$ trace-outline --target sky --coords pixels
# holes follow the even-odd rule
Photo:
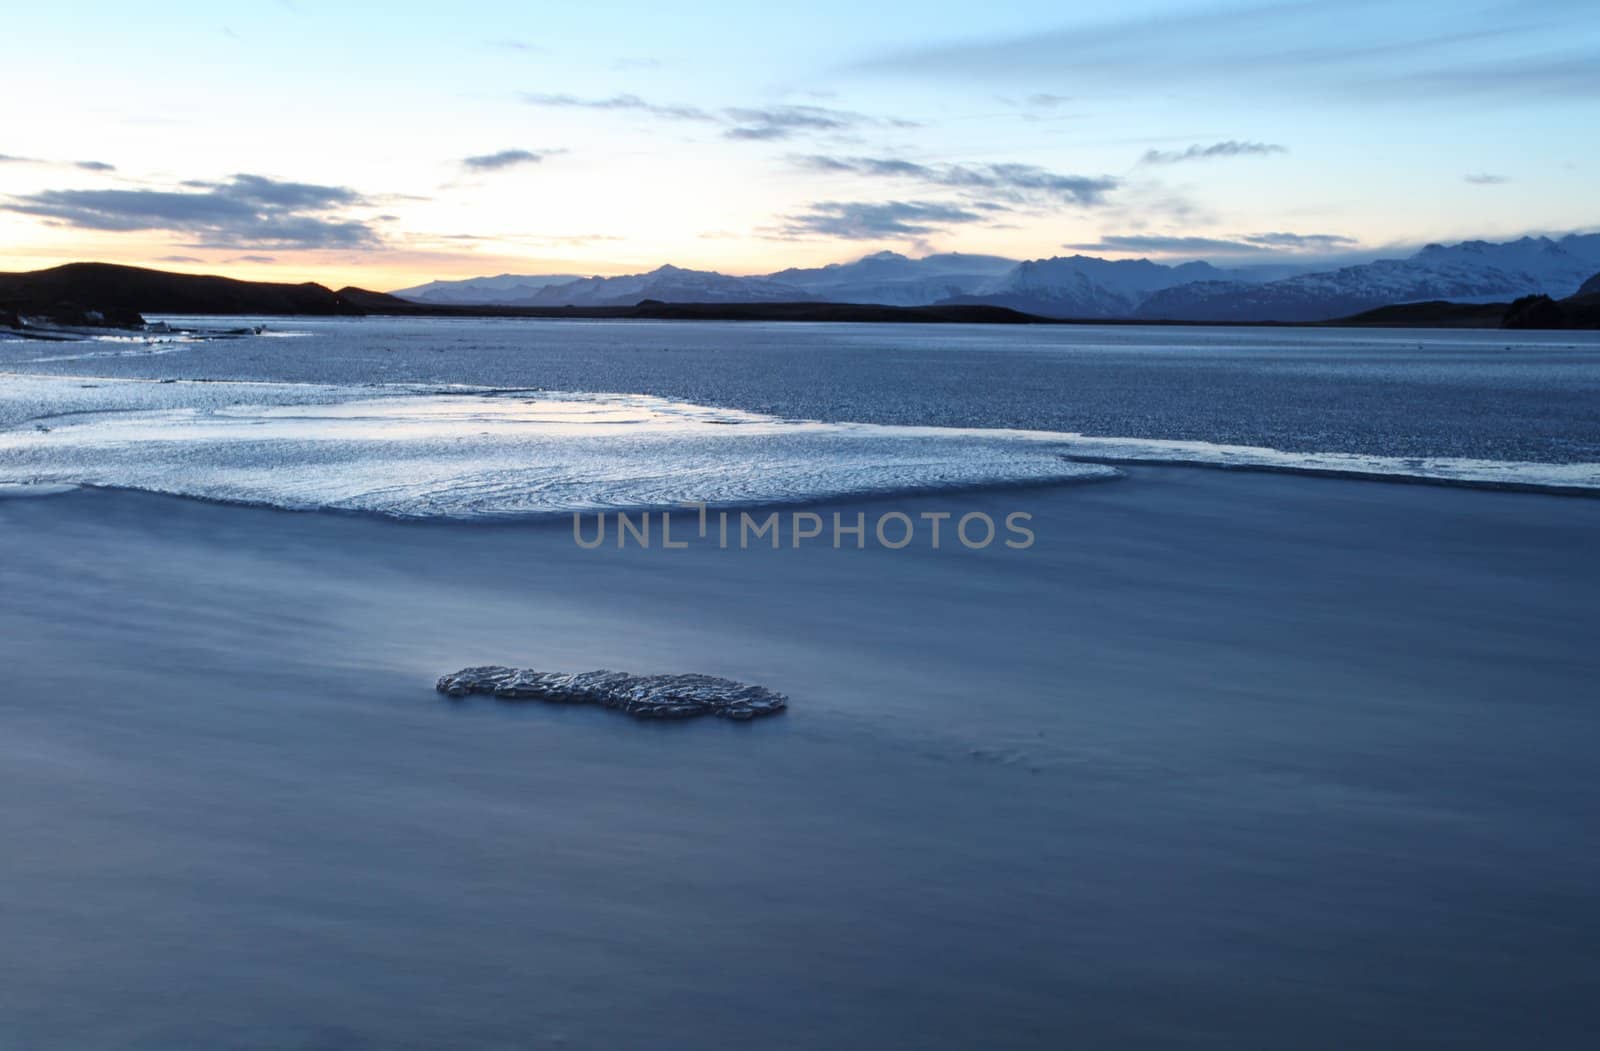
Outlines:
[[[852,259],[873,251],[987,253],[1027,259],[1072,254],[1231,264],[1352,260],[1403,254],[1424,243],[1600,229],[1600,11],[1593,0],[1342,0],[1125,0],[1117,5],[1062,2],[766,3],[326,3],[265,0],[247,3],[35,4],[8,9],[0,77],[0,270],[30,270],[84,258],[255,278],[391,289],[432,280],[502,273],[618,274],[671,264],[745,274]]]

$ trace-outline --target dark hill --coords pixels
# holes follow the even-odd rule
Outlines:
[[[1507,310],[1503,327],[1511,329],[1600,329],[1600,294],[1580,294],[1561,300],[1553,300],[1546,296],[1531,296],[1516,300]]]
[[[371,291],[354,286],[346,286],[334,294],[338,299],[356,312],[367,313],[394,313],[398,314],[419,313],[418,304],[384,293]],[[426,307],[421,313],[428,313]]]
[[[1498,328],[1502,324],[1507,308],[1506,303],[1470,304],[1437,300],[1384,306],[1329,323],[1342,326]]]
[[[75,312],[95,311],[114,323],[136,322],[136,316],[145,313],[195,314],[328,315],[359,314],[367,311],[345,296],[314,283],[295,284],[243,281],[217,276],[188,275],[105,263],[74,263],[45,270],[23,273],[0,274],[0,305],[16,312],[65,319]]]
[[[1577,291],[1576,296],[1600,295],[1600,273],[1597,273],[1586,281]]]
[[[1528,295],[1509,303],[1468,304],[1443,301],[1408,303],[1382,307],[1325,324],[1337,326],[1536,329],[1600,329],[1600,293],[1581,293],[1559,301],[1545,295]],[[1582,287],[1600,286],[1600,275]]]

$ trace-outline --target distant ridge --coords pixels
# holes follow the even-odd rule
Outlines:
[[[893,252],[876,252],[851,262],[744,277],[666,266],[644,273],[572,280],[558,275],[503,276],[431,283],[395,294],[429,304],[591,307],[625,305],[644,299],[700,303],[815,301],[903,306],[939,304],[1004,306],[1028,313],[1071,320],[1318,323],[1396,304],[1444,301],[1463,303],[1507,302],[1526,295],[1571,296],[1600,266],[1600,234],[1570,234],[1559,238],[1527,237],[1505,242],[1467,241],[1456,244],[1430,244],[1408,256],[1332,268],[1295,262],[1226,268],[1199,261],[1172,265],[1145,259],[1110,260],[1083,254],[1022,261],[982,255],[938,254],[916,259]]]

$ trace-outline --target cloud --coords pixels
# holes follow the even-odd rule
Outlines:
[[[266,255],[252,254],[246,254],[227,259],[226,262],[230,264],[236,263],[271,264],[277,261],[275,257]]]
[[[195,247],[308,249],[377,247],[380,238],[367,223],[339,216],[338,211],[367,203],[363,196],[348,188],[275,180],[261,175],[239,174],[224,182],[186,181],[179,190],[123,189],[97,190],[70,189],[15,196],[0,201],[0,210],[34,216],[69,227],[116,232],[161,230],[193,237]]]
[[[1015,205],[1063,205],[1094,206],[1103,203],[1106,194],[1118,188],[1118,180],[1111,177],[1055,173],[1036,166],[1012,163],[970,164],[925,164],[893,158],[851,157],[811,155],[794,158],[801,166],[817,172],[910,180],[928,185],[961,190],[966,196]]]
[[[102,161],[88,160],[69,162],[59,162],[39,158],[0,154],[0,163],[39,165],[64,168],[73,168],[85,171],[101,173],[116,171],[116,166]]]
[[[1142,252],[1165,254],[1222,252],[1264,252],[1266,247],[1241,241],[1197,236],[1165,235],[1104,235],[1098,241],[1066,244],[1062,247],[1083,251]]]
[[[522,100],[531,105],[562,108],[578,108],[617,111],[635,111],[654,117],[671,120],[710,122],[718,120],[713,114],[697,107],[653,104],[636,95],[620,94],[604,98],[584,98],[567,94],[523,93]]]
[[[1298,234],[1284,231],[1242,235],[1226,238],[1183,235],[1105,235],[1095,242],[1068,244],[1062,247],[1083,251],[1139,252],[1163,255],[1230,254],[1254,254],[1274,252],[1324,252],[1354,246],[1357,242],[1345,236],[1326,234]]]
[[[206,261],[197,257],[185,255],[167,255],[158,257],[156,261],[169,263],[192,264],[202,264]]]
[[[807,212],[786,217],[781,232],[786,237],[824,236],[855,240],[914,238],[937,232],[951,225],[981,222],[988,218],[982,212],[945,203],[918,201],[889,201],[885,202],[818,202],[810,205]]]
[[[465,157],[462,162],[463,166],[473,171],[497,171],[517,166],[541,163],[547,154],[534,152],[523,149],[507,149],[490,154]]]
[[[529,41],[514,39],[506,39],[490,42],[491,47],[513,51],[526,54],[547,54],[549,49]]]
[[[753,108],[730,107],[720,111],[722,117],[733,125],[724,132],[726,139],[773,140],[789,139],[799,133],[812,132],[839,132],[862,127],[908,129],[920,126],[917,122],[894,118],[876,118],[857,112],[813,106],[800,105],[757,109]]]
[[[761,140],[786,139],[800,131],[835,131],[845,129],[860,123],[865,119],[862,115],[815,106],[783,106],[769,109],[729,108],[722,112],[735,125],[723,133],[727,138]]]
[[[1486,173],[1473,173],[1462,176],[1465,182],[1475,185],[1502,185],[1511,181],[1508,176]]]
[[[1078,93],[1115,91],[1167,96],[1176,91],[1208,90],[1255,99],[1261,91],[1390,105],[1432,97],[1483,97],[1498,102],[1600,97],[1600,48],[1592,31],[1593,5],[1565,0],[1525,0],[1514,6],[1499,0],[1460,0],[1443,19],[1436,0],[1235,0],[1029,32],[879,54],[848,65],[851,72],[950,80],[1019,81],[1059,78],[1067,70]]]
[[[693,106],[655,104],[631,93],[599,98],[587,98],[565,94],[525,93],[522,97],[528,104],[553,107],[635,112],[669,121],[688,121],[722,125],[724,137],[732,140],[763,141],[785,140],[804,133],[835,133],[862,127],[912,128],[919,126],[913,121],[877,118],[850,111],[807,105],[786,105],[770,107],[727,107],[711,110]]]
[[[1269,232],[1244,236],[1243,240],[1249,243],[1269,247],[1302,250],[1325,250],[1352,247],[1358,243],[1355,239],[1341,235],[1321,234],[1299,234],[1288,232]]]
[[[1451,98],[1480,99],[1495,103],[1516,100],[1543,102],[1555,100],[1592,100],[1600,98],[1600,47],[1564,48],[1509,60],[1474,61],[1419,69],[1411,68],[1377,74],[1353,84],[1352,90],[1365,99],[1385,102],[1397,99]]]
[[[1059,75],[1069,69],[1077,85],[1128,86],[1166,91],[1176,82],[1287,71],[1293,74],[1335,60],[1349,50],[1347,29],[1353,8],[1375,5],[1376,0],[1274,0],[1270,2],[1209,4],[1190,11],[1131,16],[1015,36],[973,40],[882,55],[854,63],[850,68],[859,72],[987,79]]]
[[[1164,151],[1153,149],[1147,151],[1141,158],[1142,164],[1174,164],[1188,161],[1249,156],[1266,156],[1287,153],[1287,147],[1269,143],[1228,140],[1206,145],[1192,145],[1183,150]]]

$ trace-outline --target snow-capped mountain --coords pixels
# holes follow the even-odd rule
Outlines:
[[[1529,237],[1506,243],[1471,241],[1453,245],[1428,245],[1407,259],[1391,259],[1254,285],[1223,281],[1210,281],[1170,288],[1151,295],[1135,311],[1139,318],[1208,321],[1318,321],[1343,317],[1385,305],[1428,300],[1479,301],[1509,300],[1527,294],[1546,294],[1559,299],[1573,294],[1600,266],[1600,235],[1569,235],[1558,240]]]
[[[807,301],[817,298],[799,287],[760,277],[738,277],[665,265],[647,273],[609,277],[557,278],[530,277],[520,279],[522,286],[507,278],[474,279],[458,282],[434,282],[435,290],[423,302],[471,303],[475,305],[528,306],[609,306],[632,305],[646,299],[674,302],[714,303]],[[413,293],[397,292],[404,298],[417,298]],[[442,294],[457,297],[449,300],[435,298]]]
[[[885,250],[853,262],[806,269],[791,268],[768,275],[770,279],[803,288],[815,297],[832,302],[912,306],[929,304],[975,291],[1016,266],[1015,260],[994,256],[947,253],[916,259]]]
[[[803,301],[814,298],[798,287],[760,277],[740,277],[665,265],[649,273],[611,277],[593,277],[545,287],[525,302],[530,305],[557,306],[565,305],[586,306],[633,305],[644,299],[694,303]]]
[[[397,296],[425,303],[489,305],[615,305],[636,303],[641,297],[684,302],[775,301],[827,300],[832,302],[922,306],[971,291],[1014,267],[1016,261],[999,257],[953,253],[914,259],[892,252],[879,252],[853,262],[814,268],[791,268],[764,276],[742,277],[665,266],[649,273],[616,277],[534,276],[502,275],[498,277],[436,282],[394,292]]]
[[[451,281],[435,281],[390,293],[402,298],[423,303],[443,305],[465,305],[504,304],[521,302],[548,285],[567,283],[579,279],[579,275],[502,275]]]
[[[1004,275],[985,284],[970,294],[952,298],[949,302],[993,304],[1047,316],[1083,318],[1130,317],[1141,302],[1159,290],[1198,281],[1225,279],[1229,274],[1202,261],[1170,266],[1143,259],[1114,261],[1080,255],[1022,262]]]

